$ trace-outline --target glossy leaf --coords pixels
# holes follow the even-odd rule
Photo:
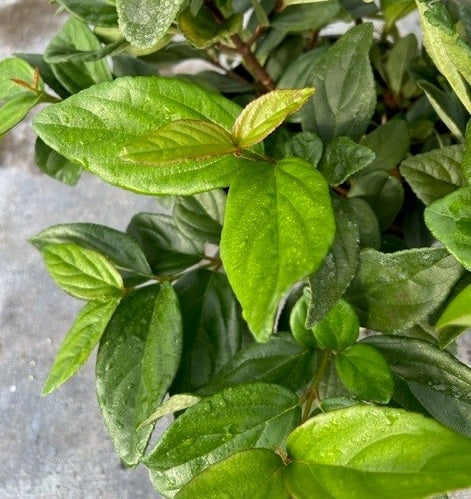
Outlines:
[[[408,328],[424,320],[439,307],[461,275],[462,269],[456,260],[443,248],[421,248],[385,254],[372,250],[363,250],[360,255],[360,268],[347,293],[347,299],[355,308],[359,316],[361,326],[384,332],[397,332]]]
[[[400,171],[419,199],[427,205],[453,192],[466,183],[462,166],[463,154],[464,148],[458,145],[454,145],[430,151],[425,153],[412,156],[403,161],[400,167]]]
[[[150,416],[161,403],[174,377],[180,360],[182,328],[180,312],[176,295],[169,283],[161,286],[152,286],[141,288],[122,300],[102,338],[97,358],[96,370],[97,394],[101,410],[117,452],[121,459],[129,466],[137,465],[146,448],[153,426],[140,427],[141,423]]]
[[[243,334],[245,327],[241,315],[240,308],[225,275],[205,269],[198,269],[186,274],[178,280],[175,287],[182,309],[184,334],[182,360],[181,365],[172,388],[172,392],[191,392],[208,382],[232,357],[241,347]]]
[[[311,291],[311,297],[306,325],[311,327],[318,323],[336,303],[340,300],[354,276],[359,263],[359,232],[354,213],[348,202],[334,198],[333,203],[336,227],[336,231],[334,240],[327,256],[317,271],[308,279]]]
[[[127,233],[135,239],[140,245],[153,272],[160,274],[171,274],[187,268],[199,262],[203,256],[203,244],[198,241],[194,241],[180,232],[174,221],[170,216],[162,214],[140,213],[133,217],[127,229]]]
[[[324,140],[329,141],[336,137],[343,136],[349,137],[353,140],[358,140],[363,134],[369,123],[375,107],[376,99],[373,76],[368,55],[372,39],[372,24],[366,23],[351,29],[336,42],[322,57],[314,69],[309,80],[309,84],[316,88],[316,94],[303,111],[302,129],[316,131]]]
[[[56,152],[48,146],[40,139],[38,138],[35,145],[35,157],[36,163],[42,172],[68,185],[76,185],[80,177],[82,170],[81,166],[74,164]]]
[[[439,333],[440,346],[443,348],[455,338],[457,334],[449,334],[449,328],[452,329],[458,327],[461,333],[462,328],[471,328],[471,285],[468,285],[461,291],[450,301],[445,309],[440,316],[435,326]]]
[[[312,164],[313,167],[317,167],[321,159],[323,151],[323,144],[319,136],[312,132],[300,132],[292,137],[291,139],[285,142],[284,146],[285,156],[288,157],[298,157]]]
[[[284,465],[279,455],[268,449],[252,449],[239,452],[230,457],[211,466],[194,478],[176,494],[177,499],[193,499],[197,497],[203,497],[207,499],[218,499],[222,497],[245,497],[253,499],[265,499],[269,497],[273,499],[289,499],[289,495],[283,483],[283,475]]]
[[[240,107],[221,96],[202,89],[196,85],[177,80],[154,77],[124,77],[109,83],[96,86],[71,97],[62,103],[46,108],[36,116],[34,127],[45,143],[70,160],[76,162],[108,182],[137,192],[151,194],[191,194],[229,185],[231,177],[248,161],[231,157],[224,159],[211,158],[206,160],[154,168],[125,161],[120,155],[123,147],[175,120],[196,120],[211,121],[229,131],[240,111]]]
[[[164,37],[175,18],[182,4],[182,0],[173,0],[170,2],[162,0],[116,0],[116,6],[118,14],[119,24],[121,30],[129,42],[136,47],[145,48],[151,47],[157,42]]]
[[[291,392],[280,386],[261,383],[253,383],[230,388],[205,399],[185,411],[166,431],[150,455],[146,456],[145,463],[150,469],[153,482],[158,491],[168,497],[174,497],[180,488],[199,473],[213,464],[241,450],[256,448],[274,449],[284,441],[290,431],[299,423],[300,413],[297,397]]]
[[[71,295],[84,300],[109,300],[121,297],[124,293],[122,277],[105,257],[94,251],[83,248],[75,244],[49,244],[43,248],[42,252],[47,269],[58,286]]]
[[[254,381],[272,383],[285,387],[293,391],[303,390],[313,375],[314,365],[316,359],[315,352],[311,349],[300,347],[287,337],[274,336],[266,343],[252,343],[245,346],[231,358],[207,384],[198,389],[198,394],[206,395],[212,394],[231,386]]]
[[[85,22],[94,26],[117,26],[118,20],[115,6],[106,0],[55,0],[70,13]]]
[[[285,89],[275,90],[264,95],[253,101],[243,109],[234,124],[232,132],[232,136],[234,143],[241,147],[249,147],[261,141],[280,125],[288,115],[298,111],[308,100],[313,95],[315,90],[312,88],[305,88],[301,89]]]
[[[105,302],[89,302],[79,313],[72,327],[62,341],[50,372],[42,390],[42,395],[47,395],[56,389],[74,375],[86,362],[93,349],[98,343],[120,300],[114,300]]]
[[[288,452],[293,461],[285,471],[285,484],[292,495],[301,499],[330,496],[341,499],[356,497],[378,498],[392,496],[412,499],[470,486],[471,443],[466,439],[445,428],[433,420],[397,409],[362,406],[356,406],[323,414],[311,419],[294,431],[288,438]]]
[[[244,316],[254,336],[260,341],[267,341],[272,333],[279,301],[294,283],[315,271],[322,262],[332,241],[335,229],[331,205],[326,183],[322,176],[307,163],[293,158],[280,161],[277,165],[255,164],[245,170],[232,182],[227,202],[225,220],[221,242],[221,256],[231,285],[242,306]]]
[[[427,207],[424,214],[427,227],[436,238],[443,243],[446,247],[466,269],[471,270],[471,257],[470,253],[471,237],[471,187],[463,187],[443,198],[437,200]]]
[[[312,331],[317,343],[321,348],[325,348],[337,351],[342,350],[355,343],[359,333],[359,323],[357,315],[351,306],[342,299],[327,313],[327,315],[314,326]]]
[[[345,387],[354,395],[360,399],[384,404],[389,402],[393,393],[394,385],[393,378],[387,363],[380,353],[374,348],[368,345],[360,344],[351,346],[338,354],[335,358],[335,367],[340,378]]]
[[[180,411],[185,410],[190,407],[194,405],[202,399],[199,396],[190,394],[177,394],[170,397],[161,404],[157,410],[153,413],[142,423],[141,423],[140,427],[151,424],[163,417],[174,413]]]
[[[315,348],[317,345],[311,329],[306,328],[306,322],[308,314],[309,306],[311,299],[311,293],[309,288],[304,288],[303,293],[294,306],[291,311],[290,318],[290,330],[297,343],[304,348]]]

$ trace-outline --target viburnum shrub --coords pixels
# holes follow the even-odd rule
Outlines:
[[[49,227],[30,240],[41,252],[50,275],[64,291],[87,302],[60,347],[42,393],[49,394],[77,372],[97,344],[96,387],[100,407],[118,456],[127,467],[147,466],[156,489],[167,498],[418,498],[471,486],[471,369],[456,359],[456,340],[471,324],[471,127],[465,131],[471,110],[471,5],[459,0],[382,0],[379,5],[358,0],[55,0],[72,15],[42,54],[19,54],[0,63],[0,134],[6,133],[37,104],[46,103],[34,119],[37,164],[42,171],[68,184],[76,184],[83,168],[110,183],[140,194],[151,195],[164,205],[158,212],[133,215],[126,232],[95,224],[73,223]],[[400,37],[396,22],[416,8],[420,17],[424,49],[413,33]],[[174,414],[174,419],[153,448],[147,448],[157,418]]]

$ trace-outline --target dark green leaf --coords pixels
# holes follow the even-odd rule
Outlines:
[[[174,497],[177,491],[192,478],[212,464],[226,458],[240,450],[255,448],[273,449],[281,445],[290,431],[299,423],[300,413],[297,396],[283,387],[261,383],[252,383],[229,388],[203,400],[185,411],[168,429],[150,455],[146,458],[145,463],[150,469],[153,482],[158,491],[168,497]]]
[[[76,185],[80,177],[82,170],[81,166],[78,165],[71,162],[56,152],[48,146],[39,138],[38,138],[35,145],[35,157],[36,163],[42,172],[68,185]]]
[[[274,16],[271,22],[271,26],[277,30],[284,32],[302,32],[308,30],[317,30],[332,21],[336,17],[340,10],[340,6],[338,0],[332,0],[306,5],[298,5],[290,6]]]
[[[382,355],[374,348],[368,345],[360,344],[356,344],[339,353],[335,358],[335,364],[337,372],[342,382],[351,393],[360,399],[384,404],[389,402],[393,393],[394,385],[393,378],[386,361]]]
[[[385,65],[385,69],[387,74],[389,86],[396,96],[402,96],[404,83],[407,79],[407,71],[409,66],[419,55],[418,43],[416,37],[412,32],[406,36],[398,40],[389,53],[388,59]]]
[[[355,307],[360,319],[361,326],[384,332],[397,332],[408,328],[426,319],[444,300],[462,273],[462,268],[444,248],[423,248],[402,251],[390,254],[385,254],[372,250],[363,250],[360,255],[360,268],[347,293],[347,299]]]
[[[322,140],[313,132],[302,132],[295,135],[284,143],[284,151],[286,157],[298,157],[312,164],[313,167],[317,167],[322,156],[323,148]]]
[[[54,0],[61,5],[70,13],[85,22],[94,26],[106,26],[113,27],[118,25],[118,19],[116,9],[112,2],[105,0]]]
[[[161,403],[175,375],[180,359],[182,336],[181,316],[176,295],[169,283],[162,286],[151,286],[142,288],[122,300],[102,338],[97,358],[96,372],[98,400],[116,450],[121,459],[129,466],[136,466],[143,455],[152,430],[152,425],[138,428],[143,421],[150,416]]]
[[[360,248],[368,248],[379,249],[381,242],[381,235],[378,221],[375,214],[369,204],[361,198],[349,198],[347,201],[351,211],[353,209],[353,217],[358,227],[360,242]]]
[[[290,158],[273,165],[267,164],[255,164],[241,172],[232,182],[228,198],[221,242],[221,255],[229,280],[241,304],[245,317],[254,336],[260,341],[267,341],[272,333],[279,301],[291,286],[317,269],[322,262],[333,239],[335,228],[330,200],[325,180],[312,166],[301,160]]]

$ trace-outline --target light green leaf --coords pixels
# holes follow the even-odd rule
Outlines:
[[[47,269],[58,286],[71,295],[84,300],[98,300],[102,301],[120,298],[124,292],[122,279],[120,275],[107,258],[96,252],[79,246],[75,244],[49,244],[43,248],[42,252]]]
[[[373,29],[371,23],[365,23],[350,30],[344,35],[326,52],[315,66],[308,80],[308,84],[316,88],[316,94],[303,111],[302,125],[304,130],[317,132],[324,140],[329,141],[338,136],[347,136],[354,140],[358,140],[365,132],[375,108],[376,98],[373,75],[369,60],[369,51],[372,41]]]
[[[42,390],[42,395],[46,395],[52,392],[74,375],[86,362],[93,349],[99,341],[107,325],[120,301],[118,300],[104,302],[90,302],[81,310],[72,327],[62,341],[50,372]]]
[[[119,457],[129,466],[137,465],[145,451],[153,426],[139,427],[160,405],[173,379],[179,364],[182,342],[182,322],[177,298],[170,284],[160,286],[149,286],[139,289],[121,301],[100,342],[96,367],[96,379],[97,395],[101,410]]]
[[[152,452],[144,461],[151,471],[151,476],[155,487],[161,494],[173,498],[180,488],[199,473],[213,464],[241,450],[256,448],[273,449],[281,445],[291,430],[300,422],[300,411],[297,396],[283,387],[271,384],[255,383],[241,385],[227,389],[203,400],[186,410],[166,431]]]
[[[25,118],[29,111],[34,107],[41,102],[41,97],[30,92],[20,94],[17,96],[6,101],[0,108],[0,138]]]
[[[304,88],[302,89],[285,89],[275,90],[264,95],[253,101],[243,109],[234,124],[232,132],[232,137],[234,142],[237,146],[245,148],[254,145],[261,141],[280,125],[288,115],[298,111],[316,91],[312,88]]]
[[[133,45],[140,48],[149,48],[165,36],[175,18],[183,3],[183,0],[174,0],[170,1],[160,0],[116,0],[116,6],[118,14],[120,28],[128,41]]]
[[[355,218],[355,214],[348,201],[333,197],[332,202],[335,217],[336,231],[334,240],[327,256],[315,274],[308,279],[311,291],[311,297],[306,325],[312,327],[321,320],[343,295],[354,276],[359,263],[359,231]]]
[[[397,332],[408,328],[426,319],[445,299],[462,272],[462,268],[454,258],[443,248],[421,248],[385,254],[372,250],[363,250],[360,255],[360,268],[347,293],[347,299],[355,307],[360,319],[361,326],[384,332]]]
[[[177,495],[177,499],[193,499],[197,498],[218,499],[222,497],[260,499],[289,499],[289,495],[283,483],[283,475],[284,465],[279,455],[268,449],[252,449],[236,453],[230,457],[211,466],[191,480],[188,484],[183,487]]]
[[[41,171],[54,178],[68,185],[76,185],[80,177],[82,170],[81,166],[74,164],[56,152],[48,146],[39,138],[37,138],[35,146],[35,157],[36,163]]]
[[[403,161],[400,167],[400,171],[413,190],[417,197],[427,205],[442,198],[458,189],[461,186],[466,185],[463,169],[461,165],[463,158],[464,147],[459,145],[454,145],[432,150],[428,152],[410,157]]]
[[[397,409],[362,406],[355,406],[317,416],[296,429],[288,438],[288,452],[293,461],[285,471],[285,484],[292,495],[300,499],[319,497],[333,497],[337,499],[400,497],[404,499],[414,499],[470,486],[471,444],[468,440],[445,428],[436,422],[420,415]]]
[[[374,152],[367,147],[357,144],[347,137],[337,137],[328,144],[322,161],[319,167],[319,170],[331,185],[338,185],[342,183],[355,173],[363,169],[374,161],[376,156]]]
[[[467,270],[471,270],[471,187],[463,187],[443,198],[437,200],[427,207],[424,214],[427,227],[436,238],[443,243],[446,247]]]
[[[95,26],[117,26],[118,20],[116,9],[112,3],[107,0],[54,0],[66,9],[70,13],[88,24]]]
[[[386,28],[389,32],[396,22],[398,20],[408,14],[416,8],[414,0],[381,0],[381,4],[383,12],[384,17],[386,21]]]
[[[175,120],[195,120],[210,121],[230,131],[241,108],[222,96],[206,91],[195,85],[174,79],[151,77],[125,77],[89,89],[71,97],[62,103],[46,108],[36,116],[34,127],[44,142],[68,159],[81,165],[108,182],[143,194],[191,194],[229,185],[232,176],[244,165],[252,162],[231,157],[221,159],[211,158],[204,161],[196,161],[155,168],[123,160],[120,155],[124,146]]]
[[[313,167],[317,167],[322,156],[323,150],[323,144],[321,139],[313,132],[300,132],[284,143],[285,157],[298,157],[312,164]]]
[[[321,348],[325,348],[337,351],[342,350],[355,343],[359,334],[359,320],[353,308],[344,300],[340,300],[327,314],[324,318],[313,327],[312,331],[317,343]]]
[[[232,182],[227,203],[225,221],[221,241],[221,256],[231,285],[242,306],[244,316],[258,341],[267,341],[273,330],[279,301],[293,284],[315,271],[322,262],[333,239],[335,228],[330,200],[325,180],[311,165],[295,158],[282,160],[277,165],[255,164],[241,172]]]
[[[217,158],[233,154],[238,149],[232,142],[230,134],[217,124],[198,120],[177,120],[169,123],[149,134],[141,137],[125,146],[121,154],[122,158],[136,164],[160,167],[190,163],[201,160],[207,160],[211,158]]]
[[[462,327],[469,328],[471,327],[471,285],[467,285],[458,295],[457,294],[447,306],[439,318],[435,326],[439,333],[440,346],[444,348],[458,335],[454,334],[450,335],[447,330],[449,328],[460,327],[459,332],[462,333]]]
[[[385,404],[389,402],[393,393],[394,385],[393,378],[386,361],[376,349],[368,345],[360,344],[356,344],[339,353],[335,358],[335,366],[339,377],[344,385],[352,394],[361,399]]]
[[[153,423],[159,419],[163,417],[174,413],[180,411],[185,410],[190,407],[194,405],[201,400],[201,397],[195,395],[189,394],[177,394],[172,396],[163,402],[156,411],[152,414],[143,422],[141,424],[139,428]]]
[[[317,347],[317,344],[311,329],[306,328],[306,323],[308,314],[309,304],[311,300],[311,293],[309,288],[304,288],[301,296],[297,301],[291,311],[289,322],[291,332],[296,341],[301,347],[309,349]]]

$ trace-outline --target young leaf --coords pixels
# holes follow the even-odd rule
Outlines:
[[[170,27],[176,16],[183,2],[182,0],[173,0],[169,2],[162,0],[116,0],[116,6],[118,14],[119,26],[127,40],[133,45],[140,48],[150,48],[166,35],[167,31]]]
[[[388,497],[414,498],[427,496],[470,486],[471,442],[430,419],[397,409],[361,406],[355,406],[314,417],[292,432],[288,439],[288,454],[294,460],[285,471],[285,484],[292,495],[297,498],[328,497],[344,498],[357,497],[373,498]]]
[[[311,293],[309,288],[304,288],[303,293],[294,306],[290,315],[290,329],[292,334],[296,341],[301,347],[309,349],[317,346],[314,336],[311,329],[306,328],[306,323],[310,300],[311,302]]]
[[[322,161],[319,169],[330,185],[338,185],[342,183],[355,173],[363,169],[367,166],[372,163],[375,158],[375,153],[366,147],[355,143],[347,137],[337,137],[328,144]]]
[[[172,386],[172,392],[191,392],[208,382],[215,373],[240,349],[245,328],[241,315],[240,308],[225,275],[205,269],[197,269],[184,275],[174,286],[181,305],[183,320],[183,344],[182,361],[175,380]]]
[[[200,120],[213,122],[226,130],[231,129],[240,107],[222,96],[206,91],[196,85],[177,80],[154,77],[125,77],[89,89],[71,97],[62,103],[44,109],[36,117],[34,127],[44,142],[68,159],[81,165],[108,182],[137,192],[149,194],[192,194],[229,185],[232,176],[244,165],[253,162],[240,158],[228,157],[223,159],[211,158],[204,161],[195,161],[155,168],[126,161],[120,157],[122,149],[128,144],[175,120]]]
[[[351,306],[343,300],[340,300],[327,314],[324,318],[313,327],[312,331],[317,343],[320,347],[338,351],[342,350],[355,343],[359,333],[359,323],[357,315]]]
[[[220,461],[241,450],[256,448],[273,449],[281,445],[290,431],[300,422],[300,411],[297,396],[283,387],[271,384],[253,383],[230,388],[205,399],[186,410],[167,430],[150,455],[143,461],[150,469],[153,482],[158,491],[168,497],[174,497],[180,488],[199,473],[214,463]]]
[[[311,349],[301,348],[288,337],[273,336],[268,343],[252,343],[244,347],[231,358],[207,384],[198,389],[198,394],[205,395],[210,395],[231,386],[256,381],[276,384],[287,388],[293,391],[303,390],[311,378],[312,379],[316,357],[315,352]]]
[[[152,430],[152,426],[139,427],[155,410],[161,403],[172,381],[178,367],[180,359],[182,339],[182,330],[181,317],[177,298],[170,284],[159,286],[150,286],[139,289],[121,301],[101,340],[97,358],[96,371],[97,394],[103,416],[107,425],[116,450],[121,459],[129,466],[136,466],[144,452]]]
[[[460,327],[459,331],[462,331],[461,327],[470,328],[471,326],[471,285],[467,285],[458,295],[456,295],[443,311],[436,324],[435,327],[439,332],[440,347],[444,348],[458,335],[449,333],[449,328],[453,329],[458,326]]]
[[[35,146],[35,157],[36,163],[41,171],[54,178],[68,185],[76,185],[81,175],[82,170],[81,166],[71,162],[56,152],[48,146],[39,138],[37,138]]]
[[[140,244],[153,272],[157,274],[171,274],[185,269],[199,262],[203,257],[204,250],[203,245],[200,241],[194,241],[179,231],[172,217],[162,214],[140,213],[133,217],[127,229],[127,233],[135,239]]]
[[[116,27],[118,22],[116,7],[106,0],[54,0],[66,9],[71,14],[90,25],[97,26]]]
[[[356,344],[339,353],[335,358],[335,366],[339,377],[344,385],[352,394],[361,399],[385,404],[389,402],[393,393],[394,385],[393,378],[387,363],[380,353],[374,348],[368,345],[360,344]]]
[[[325,180],[311,165],[295,158],[281,160],[277,165],[255,164],[241,172],[232,182],[226,208],[226,217],[221,240],[221,256],[231,285],[242,306],[245,319],[257,340],[266,342],[272,333],[279,301],[292,285],[316,270],[322,262],[333,239],[335,228],[330,200]]]
[[[75,244],[49,244],[43,248],[42,252],[47,269],[58,286],[71,295],[84,300],[98,300],[102,301],[120,298],[124,293],[122,277],[108,260],[99,253],[81,247]]]
[[[312,88],[304,88],[302,89],[285,89],[275,90],[264,95],[253,101],[243,109],[234,124],[232,132],[232,137],[235,144],[240,147],[245,148],[254,145],[261,141],[280,125],[288,115],[298,111],[316,91]]]
[[[348,202],[334,197],[332,203],[334,211],[336,227],[335,238],[327,256],[315,274],[308,279],[311,291],[311,297],[306,324],[308,327],[312,327],[321,320],[343,295],[354,276],[359,263],[359,232],[354,213]]]
[[[347,136],[356,141],[362,136],[368,125],[375,108],[376,98],[373,75],[370,64],[368,55],[372,40],[373,29],[371,23],[365,23],[350,30],[337,41],[322,57],[316,65],[309,80],[309,84],[316,88],[316,95],[304,109],[302,123],[303,129],[316,131],[325,141],[329,141],[336,137]]]
[[[284,147],[285,157],[298,157],[312,164],[313,168],[317,167],[322,156],[323,150],[323,143],[319,136],[312,132],[300,132],[285,142]]]
[[[461,186],[466,185],[466,182],[461,164],[463,159],[464,147],[459,145],[455,145],[429,151],[425,153],[412,156],[403,161],[400,167],[400,171],[419,199],[427,205],[437,200],[442,198],[456,190]]]
[[[425,222],[427,227],[436,238],[443,243],[446,247],[467,270],[471,270],[471,256],[469,251],[471,243],[471,187],[463,187],[441,199],[435,201],[424,210]]]
[[[72,327],[63,340],[60,346],[52,367],[42,390],[42,395],[47,395],[56,389],[70,378],[84,365],[93,349],[99,341],[119,302],[119,299],[106,302],[89,302],[80,312]]]
[[[408,328],[426,319],[443,301],[461,275],[462,269],[456,260],[443,248],[421,248],[385,254],[372,250],[363,250],[360,255],[360,268],[347,293],[347,299],[355,307],[360,319],[361,326],[384,332],[397,332]]]
[[[144,281],[152,276],[152,271],[141,248],[134,239],[125,233],[99,224],[84,223],[57,224],[44,230],[29,240],[38,250],[42,251],[47,245],[73,243],[84,248],[98,252],[107,257],[122,274],[127,285],[134,285]]]
[[[284,485],[283,480],[284,465],[279,455],[269,449],[252,449],[239,452],[230,457],[211,466],[194,478],[182,488],[176,496],[177,499],[193,499],[197,498],[216,499],[223,497],[234,497],[257,499],[265,499],[269,497],[273,499],[289,499],[289,494]]]
[[[145,421],[141,423],[140,427],[151,424],[163,417],[174,413],[180,411],[185,410],[190,407],[194,405],[201,400],[201,397],[195,395],[189,394],[177,394],[170,397],[164,402],[160,405],[158,409],[148,417]]]
[[[156,130],[131,142],[124,147],[121,153],[122,158],[137,164],[158,167],[183,164],[213,158],[217,158],[233,154],[237,149],[232,142],[230,134],[217,124],[198,120],[175,120]]]

